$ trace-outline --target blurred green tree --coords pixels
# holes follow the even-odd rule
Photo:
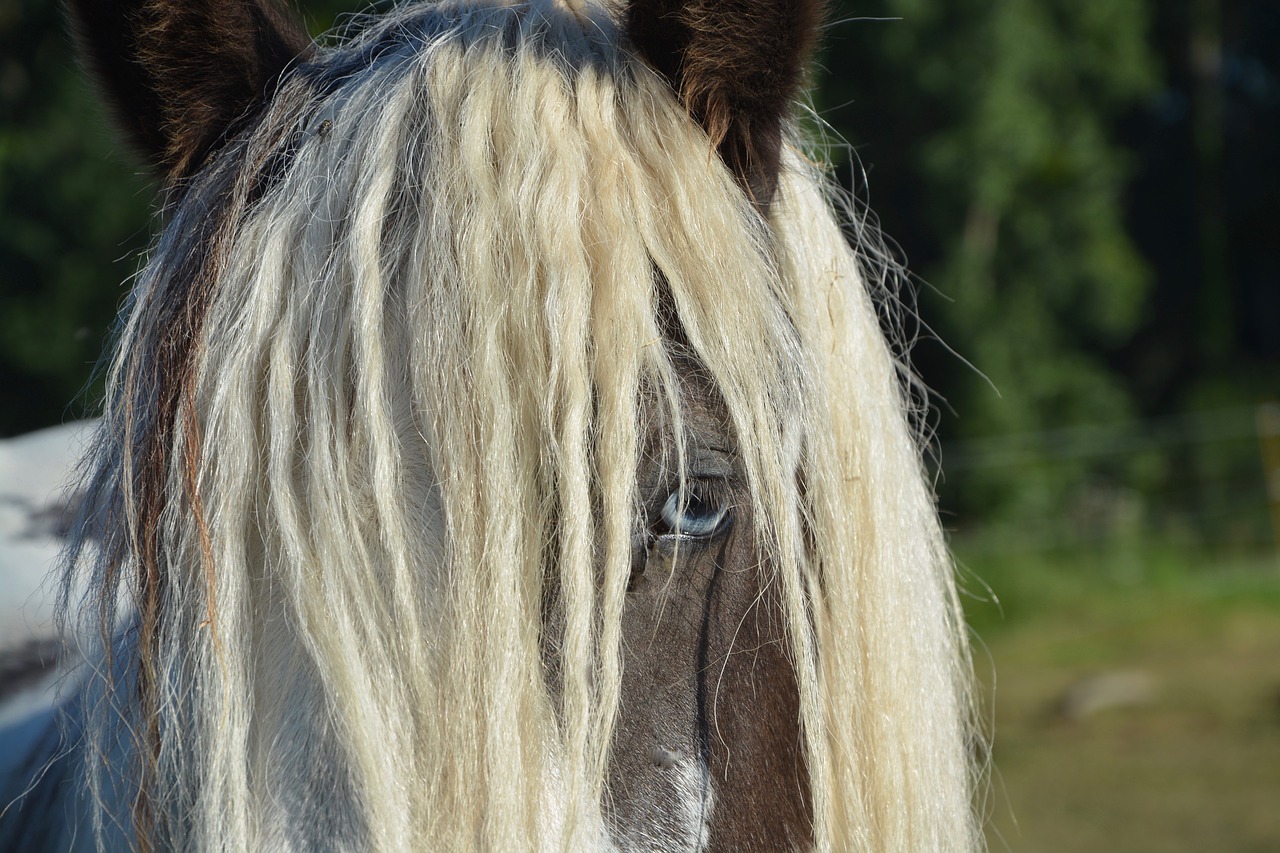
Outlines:
[[[1141,0],[1081,4],[1072,0],[887,0],[877,4],[838,2],[836,17],[877,11],[902,20],[849,19],[831,28],[822,91],[828,119],[858,150],[870,177],[870,202],[890,235],[912,255],[913,266],[945,299],[925,290],[919,308],[921,320],[975,369],[937,347],[919,349],[926,375],[958,417],[942,419],[943,440],[972,448],[976,439],[1082,424],[1120,421],[1131,415],[1130,393],[1106,361],[1136,329],[1151,276],[1125,230],[1125,194],[1131,162],[1116,140],[1116,121],[1151,92],[1158,78],[1147,40],[1147,5]],[[1069,495],[1100,474],[1086,464],[1053,466],[1054,476],[1027,479],[1025,467],[943,457],[944,467],[963,470],[964,495],[944,494],[952,508],[1019,517],[1060,512]],[[1051,443],[1024,447],[1023,466],[1056,453]]]

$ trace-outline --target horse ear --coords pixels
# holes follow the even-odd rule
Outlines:
[[[822,18],[822,0],[630,0],[626,9],[624,27],[633,46],[644,60],[668,79],[692,116],[704,127],[722,157],[759,208],[766,211],[777,187],[783,122],[800,85]]]
[[[311,40],[303,26],[267,0],[67,0],[67,10],[83,61],[99,82],[121,127],[146,160],[170,182],[189,176],[223,138],[231,125],[264,97],[290,63],[311,50]]]

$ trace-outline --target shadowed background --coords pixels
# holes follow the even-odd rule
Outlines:
[[[987,802],[992,848],[1034,851],[1280,850],[1280,471],[1280,296],[1280,7],[1271,0],[1130,0],[1085,4],[1072,0],[834,1],[814,101],[818,113],[851,145],[829,153],[918,277],[909,329],[917,339],[914,363],[931,388],[941,504],[962,572],[988,720],[994,719],[994,772]],[[90,373],[149,236],[153,187],[110,131],[74,64],[52,0],[0,0],[0,388],[0,437],[93,415],[100,392]],[[326,29],[344,7],[329,0],[304,4],[315,33]]]

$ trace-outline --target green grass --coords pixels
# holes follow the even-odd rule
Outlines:
[[[992,851],[1158,853],[1189,851],[1280,851],[1280,559],[1275,555],[1214,555],[1157,544],[1106,551],[1006,556],[962,542],[956,548],[964,568],[993,588],[998,604],[987,594],[970,596],[965,603],[975,632],[975,667],[982,685],[986,716],[994,719],[993,771],[987,806]],[[1116,706],[1079,720],[1066,719],[1056,708],[1068,689],[1091,675],[1136,672],[1155,686],[1144,702]],[[970,579],[965,586],[976,591],[982,586]]]

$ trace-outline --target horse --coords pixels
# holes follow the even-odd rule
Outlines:
[[[273,0],[71,0],[67,6],[82,56],[121,128],[161,182],[157,235],[124,307],[104,369],[107,389],[62,580],[63,683],[56,703],[19,723],[26,749],[8,760],[0,845],[4,850],[973,850],[981,847],[970,665],[955,580],[923,463],[918,392],[895,335],[893,272],[830,175],[799,103],[822,22],[818,0],[434,0],[363,15],[319,43]]]

